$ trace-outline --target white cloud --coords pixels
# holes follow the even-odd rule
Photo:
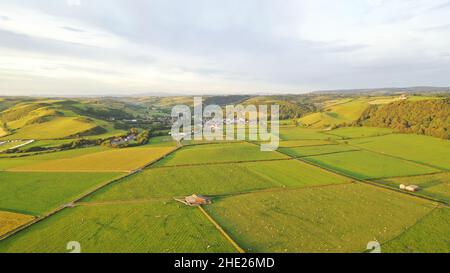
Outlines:
[[[232,91],[236,92],[301,91],[316,89],[419,85],[448,85],[450,36],[449,2],[418,0],[354,0],[348,1],[320,0],[284,1],[282,6],[276,0],[211,2],[198,0],[188,1],[138,0],[134,1],[94,0],[75,5],[64,0],[37,3],[19,0],[13,2],[0,0],[0,94],[6,93],[11,95],[29,92],[62,93],[90,93],[169,91],[173,92],[194,91]]]

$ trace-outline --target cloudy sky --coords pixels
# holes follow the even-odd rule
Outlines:
[[[43,95],[132,94],[156,92],[209,94],[214,93],[272,93],[301,92],[326,89],[415,86],[420,85],[450,86],[450,0],[194,0],[42,0],[38,1],[20,0],[0,0],[0,95]]]

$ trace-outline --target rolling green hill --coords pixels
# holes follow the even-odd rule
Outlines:
[[[63,100],[40,100],[20,103],[1,112],[0,117],[3,125],[0,134],[6,135],[7,130],[10,134],[3,139],[52,139],[77,138],[81,136],[117,134],[123,134],[122,130],[115,130],[113,125],[108,121],[99,119],[103,117],[99,114],[96,118],[95,114],[89,115],[91,113],[104,113],[99,110],[95,111],[95,105],[88,102],[79,101],[79,102]],[[112,113],[120,112],[114,109],[105,112]],[[126,114],[126,118],[132,116],[131,114]],[[120,114],[124,115],[121,111]]]

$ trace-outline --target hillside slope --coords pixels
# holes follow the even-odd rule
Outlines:
[[[80,136],[97,135],[115,131],[113,127],[109,122],[89,116],[88,113],[105,113],[103,112],[95,112],[93,107],[88,104],[80,102],[74,102],[63,100],[39,100],[37,101],[29,101],[20,103],[0,112],[1,127],[0,136],[4,136],[7,132],[10,134],[3,138],[7,139],[59,139]],[[73,105],[76,103],[77,107]],[[133,116],[128,114],[126,116]],[[81,108],[82,106],[86,109]]]

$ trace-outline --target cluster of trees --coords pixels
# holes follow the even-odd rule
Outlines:
[[[393,129],[397,132],[404,133],[410,133],[426,135],[447,139],[450,139],[450,98],[444,99],[420,101],[404,101],[391,103],[386,105],[376,106],[372,106],[365,111],[361,117],[356,123],[356,125],[363,126],[383,127]]]

